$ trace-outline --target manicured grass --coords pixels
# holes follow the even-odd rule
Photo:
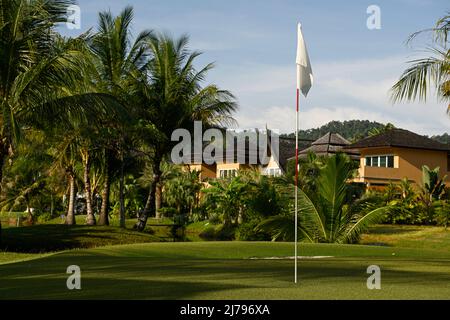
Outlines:
[[[431,226],[391,225],[377,225],[370,228],[368,233],[364,234],[360,242],[362,244],[371,244],[392,246],[442,250],[450,251],[450,229],[444,229],[443,227]]]
[[[121,229],[117,227],[99,226],[88,226],[82,225],[68,226],[60,224],[48,224],[14,228],[7,228],[2,231],[2,237],[0,246],[0,250],[13,252],[36,253],[50,252],[76,248],[89,248],[116,244],[139,243],[161,241],[159,237],[147,232],[139,232],[127,229]]]
[[[334,258],[301,260],[299,264],[299,284],[293,284],[293,260],[278,260],[249,259],[255,257],[292,256],[293,247],[291,243],[251,242],[192,242],[188,243],[154,243],[114,246],[92,249],[68,251],[33,260],[1,265],[0,298],[45,299],[450,299],[450,251],[351,245],[302,244],[299,249],[299,255],[330,255]],[[81,267],[81,290],[68,290],[65,285],[67,277],[66,268],[74,264]],[[381,267],[381,290],[367,290],[367,267],[373,263]]]
[[[35,259],[45,256],[47,254],[39,254],[25,253],[7,252],[3,251],[2,253],[0,250],[0,265],[8,263],[24,261],[28,260]]]

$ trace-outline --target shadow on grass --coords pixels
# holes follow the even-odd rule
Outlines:
[[[3,229],[0,250],[13,252],[40,253],[51,252],[69,249],[80,248],[88,248],[107,245],[118,244],[149,242],[159,241],[159,238],[148,233],[143,233],[132,230],[125,230],[117,227],[99,226],[91,226],[79,225],[71,226],[60,224],[51,224],[47,225],[39,225],[24,227]]]
[[[419,231],[423,230],[423,228],[419,228],[421,227],[406,225],[408,226],[400,225],[376,225],[378,226],[371,227],[369,231],[370,234],[375,235],[379,234],[380,235],[401,234],[413,233]]]
[[[95,254],[91,252],[81,252],[75,255],[61,254],[37,260],[0,266],[0,299],[86,299],[90,298],[101,299],[186,299],[207,298],[210,293],[232,299],[236,297],[247,299],[260,299],[263,292],[272,291],[284,292],[285,288],[305,295],[312,287],[323,291],[324,299],[327,294],[327,287],[337,288],[342,285],[350,289],[342,294],[351,294],[353,290],[368,291],[365,285],[367,277],[366,268],[370,262],[365,259],[309,261],[300,262],[300,280],[302,286],[292,286],[292,261],[238,260],[163,259],[159,258],[127,257],[114,257]],[[413,271],[406,260],[393,265],[393,261],[384,262],[380,260],[375,262],[380,264],[383,272],[383,285],[399,286],[405,288],[414,284],[414,288],[427,288],[431,286],[445,290],[446,284],[450,282],[450,274],[445,261],[422,265],[423,271]],[[66,287],[66,267],[73,264],[79,265],[82,273],[82,290],[69,291]],[[430,271],[430,266],[437,268]]]

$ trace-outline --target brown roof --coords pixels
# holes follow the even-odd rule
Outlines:
[[[280,166],[284,169],[282,170],[286,170],[286,165],[288,161],[289,160],[293,157],[295,157],[295,148],[296,142],[295,138],[279,137],[279,159],[278,159]],[[311,145],[311,140],[303,139],[299,139],[299,149],[305,148]]]
[[[450,146],[444,144],[431,139],[425,136],[422,136],[407,130],[401,129],[391,129],[374,136],[369,137],[362,139],[357,142],[344,148],[348,148],[357,149],[375,147],[399,147],[431,150],[450,151]]]
[[[347,153],[350,157],[355,159],[359,158],[359,152],[356,150],[346,149],[348,150],[343,150],[344,147],[350,145],[350,142],[337,133],[331,133],[329,132],[312,143],[310,147],[299,151],[299,156],[303,158],[309,153],[314,153],[319,156],[327,156],[335,154],[339,152],[343,152]]]

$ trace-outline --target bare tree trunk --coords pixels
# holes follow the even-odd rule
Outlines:
[[[162,159],[155,159],[154,164],[153,170],[154,174],[153,180],[151,184],[149,194],[142,214],[134,226],[134,228],[140,231],[143,231],[146,225],[148,217],[155,215],[156,203],[156,199],[155,195],[157,186],[160,180],[161,175],[160,164]]]
[[[110,162],[109,151],[106,151],[105,168],[105,172],[104,184],[102,194],[102,203],[99,218],[99,225],[109,225],[109,208],[110,186]]]
[[[95,217],[93,213],[92,200],[91,186],[90,179],[90,170],[91,164],[90,157],[88,152],[86,152],[84,158],[84,180],[85,190],[86,209],[87,213],[86,222],[87,225],[95,225],[96,223]]]
[[[159,183],[156,185],[155,196],[155,206],[156,218],[159,219],[161,218],[160,210],[162,201],[162,188],[161,183]]]
[[[65,221],[65,224],[70,225],[74,225],[76,224],[75,213],[75,204],[76,196],[75,181],[75,177],[73,172],[69,172],[69,200],[68,209]]]
[[[119,182],[119,206],[120,204],[119,213],[120,227],[123,228],[127,227],[126,226],[125,219],[125,208],[124,187],[124,158],[122,154],[121,161],[120,177]]]

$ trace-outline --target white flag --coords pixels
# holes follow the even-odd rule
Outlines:
[[[298,27],[298,35],[297,54],[296,58],[297,70],[297,87],[302,93],[306,97],[313,83],[313,77],[312,70],[309,58],[307,49],[304,40],[301,28],[301,24],[299,22]]]

